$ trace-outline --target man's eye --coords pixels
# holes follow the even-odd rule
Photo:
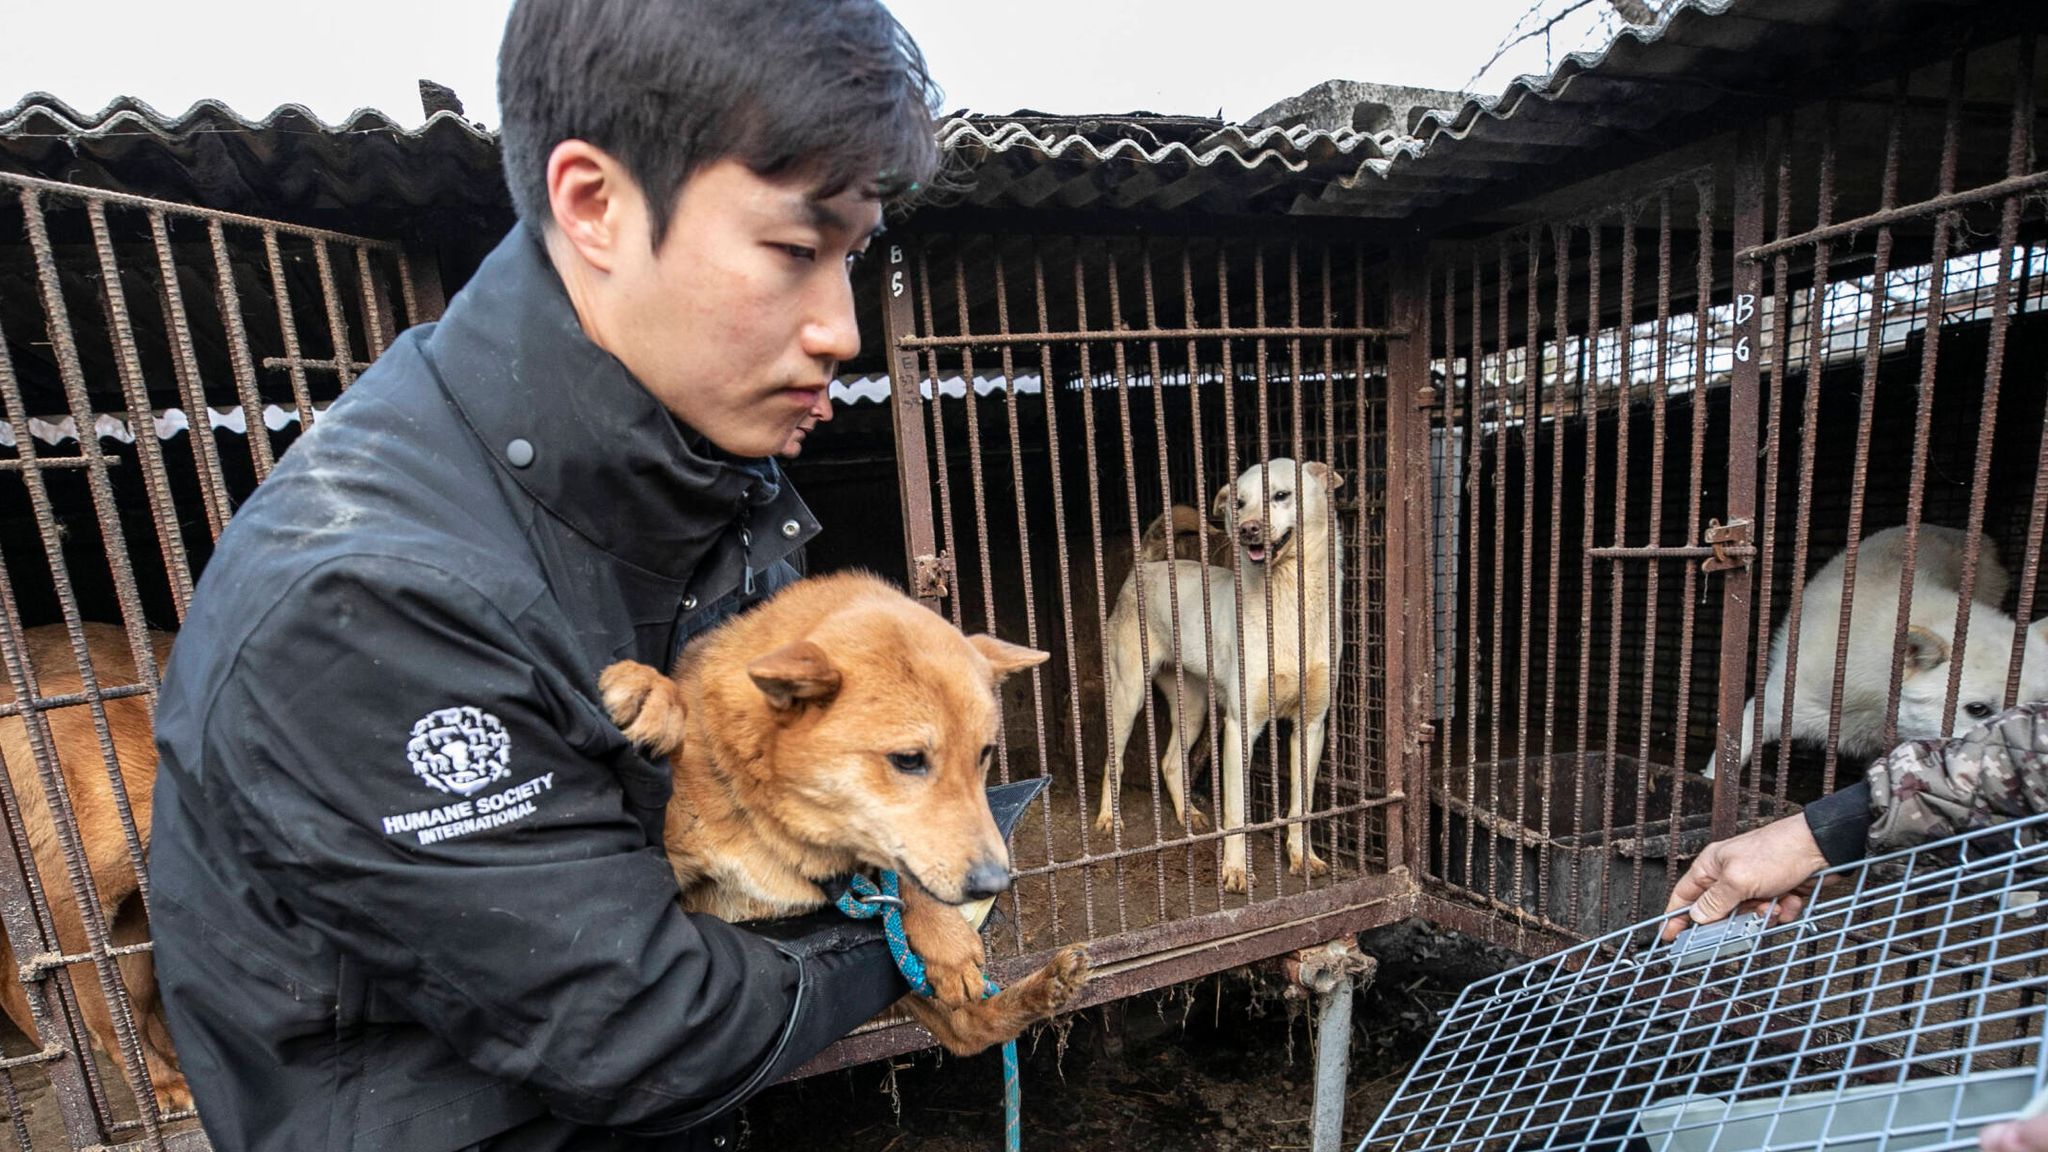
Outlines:
[[[817,249],[802,245],[785,244],[777,246],[797,260],[812,261],[817,258]]]

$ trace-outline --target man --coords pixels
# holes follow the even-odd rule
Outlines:
[[[1811,803],[1800,813],[1707,846],[1676,885],[1668,903],[1664,939],[1672,939],[1687,924],[1716,922],[1739,910],[1771,908],[1774,922],[1790,922],[1804,909],[1814,872],[1860,859],[1870,850],[1892,851],[2048,811],[2048,700],[2013,707],[1955,739],[1910,741],[1870,767],[1865,781]],[[1989,1152],[2048,1152],[2048,1115],[2025,1121],[1989,1126],[1980,1134],[1980,1147]]]
[[[308,433],[224,532],[193,601],[160,700],[151,897],[159,973],[170,1028],[214,1148],[485,1150],[723,1147],[732,1109],[906,991],[874,933],[821,918],[765,937],[682,911],[660,841],[670,773],[629,747],[596,697],[597,672],[618,658],[667,665],[684,636],[768,585],[817,528],[773,462],[858,344],[847,269],[877,231],[883,206],[934,171],[933,90],[914,42],[875,0],[519,0],[499,55],[505,172],[521,219],[436,324],[408,331]]]

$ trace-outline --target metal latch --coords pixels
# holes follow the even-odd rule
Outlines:
[[[1745,913],[1718,922],[1696,925],[1681,931],[1669,947],[1675,968],[1684,968],[1731,959],[1754,949],[1760,936],[1769,925],[1769,917],[1761,913]]]
[[[1756,550],[1752,542],[1753,521],[1746,519],[1735,519],[1724,525],[1717,520],[1710,520],[1704,535],[1704,543],[1712,548],[1712,556],[1702,561],[1701,568],[1702,572],[1717,572],[1740,568],[1747,569]]]
[[[918,555],[913,558],[912,596],[922,599],[940,599],[952,596],[951,586],[955,572],[954,561],[949,551],[942,551],[936,555]]]

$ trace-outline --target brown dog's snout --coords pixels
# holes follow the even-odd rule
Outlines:
[[[1010,885],[1010,873],[1006,862],[994,859],[983,859],[972,866],[966,875],[963,886],[963,893],[968,900],[980,900],[994,897],[1007,890]]]

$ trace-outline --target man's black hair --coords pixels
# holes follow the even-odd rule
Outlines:
[[[930,180],[940,161],[932,124],[938,94],[914,40],[877,0],[517,0],[499,54],[500,137],[507,181],[520,219],[537,234],[550,216],[546,179],[547,157],[561,140],[582,139],[620,160],[648,198],[654,243],[662,242],[680,188],[690,175],[721,158],[736,158],[762,177],[800,176],[823,198],[857,187],[883,201],[899,200]]]

